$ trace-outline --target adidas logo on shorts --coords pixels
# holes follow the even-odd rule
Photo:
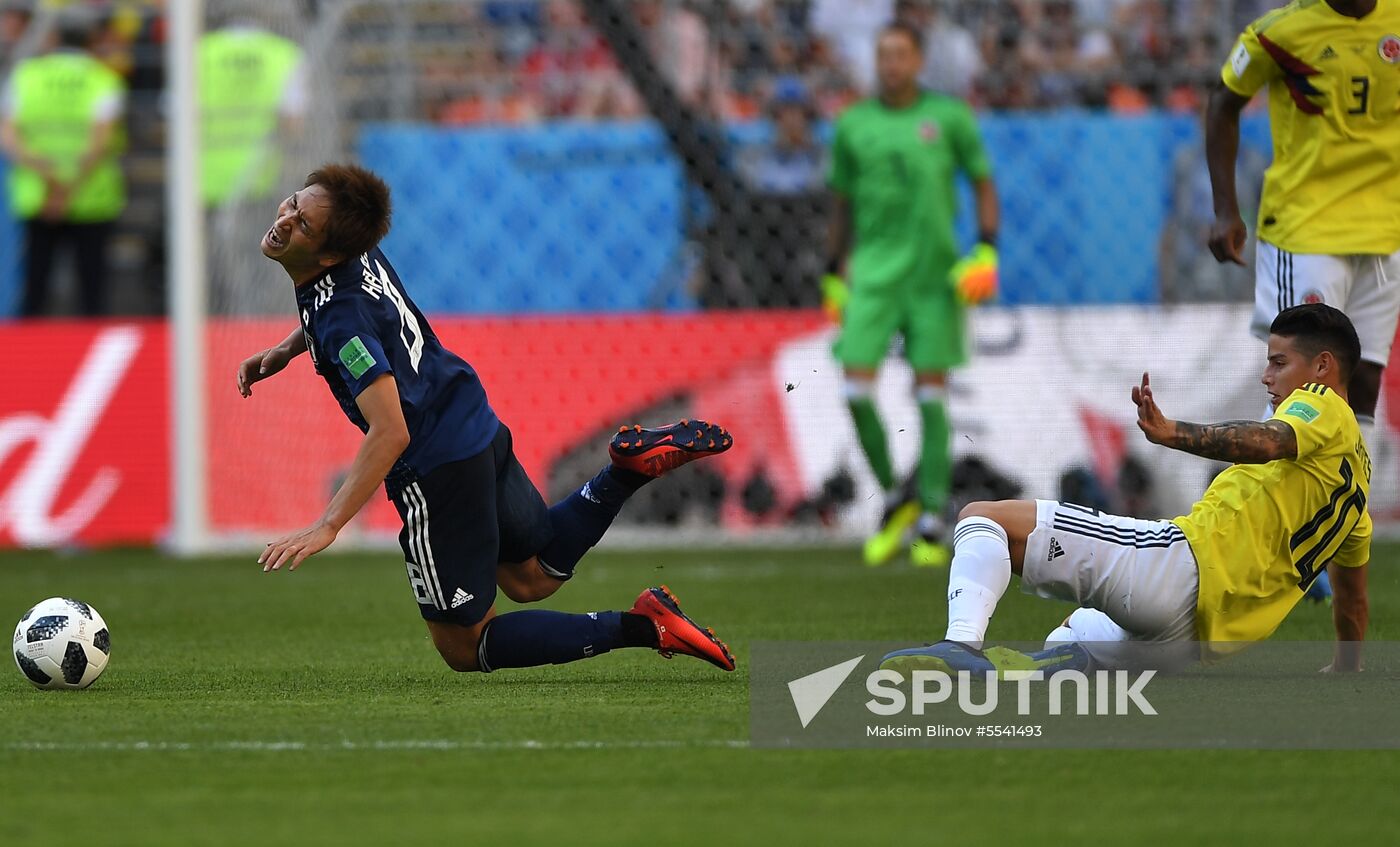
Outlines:
[[[1057,558],[1065,555],[1065,551],[1055,538],[1051,538],[1049,545],[1049,553],[1047,561],[1052,561]]]
[[[453,597],[451,603],[451,608],[455,609],[468,602],[474,599],[474,595],[466,592],[462,589],[458,588]]]

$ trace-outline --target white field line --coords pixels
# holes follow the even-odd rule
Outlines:
[[[8,742],[0,746],[0,750],[31,752],[116,752],[139,751],[162,752],[246,752],[409,751],[415,750],[464,751],[673,749],[702,748],[745,749],[750,746],[748,740],[726,739],[689,741],[666,740],[574,741],[540,741],[536,740],[484,741],[441,739],[398,739],[333,742],[273,740],[176,742],[172,741]]]

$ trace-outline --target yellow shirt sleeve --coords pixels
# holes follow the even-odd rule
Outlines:
[[[1302,460],[1314,452],[1336,442],[1341,436],[1341,419],[1338,410],[1328,408],[1320,396],[1304,387],[1296,390],[1280,403],[1271,419],[1285,421],[1294,429],[1298,447],[1297,460]]]
[[[1369,511],[1363,511],[1361,518],[1348,536],[1342,543],[1330,561],[1342,567],[1359,567],[1365,565],[1369,562],[1373,526]]]
[[[1251,97],[1261,88],[1281,74],[1281,70],[1261,45],[1255,28],[1252,24],[1240,36],[1222,68],[1221,77],[1225,85],[1240,96]]]

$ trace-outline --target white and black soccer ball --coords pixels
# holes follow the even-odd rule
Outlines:
[[[97,611],[87,604],[77,600],[65,598],[51,598],[41,602],[29,610],[18,623],[13,637],[13,652],[19,669],[31,683],[42,689],[83,689],[91,685],[104,671],[108,663],[110,651],[110,636],[106,623]]]

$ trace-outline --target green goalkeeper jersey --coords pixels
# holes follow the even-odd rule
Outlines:
[[[925,92],[912,106],[893,110],[874,98],[853,105],[837,119],[829,184],[852,204],[854,245],[847,274],[854,289],[945,285],[947,272],[958,256],[953,226],[957,211],[956,174],[960,171],[973,181],[989,177],[991,169],[971,107],[961,100]]]

